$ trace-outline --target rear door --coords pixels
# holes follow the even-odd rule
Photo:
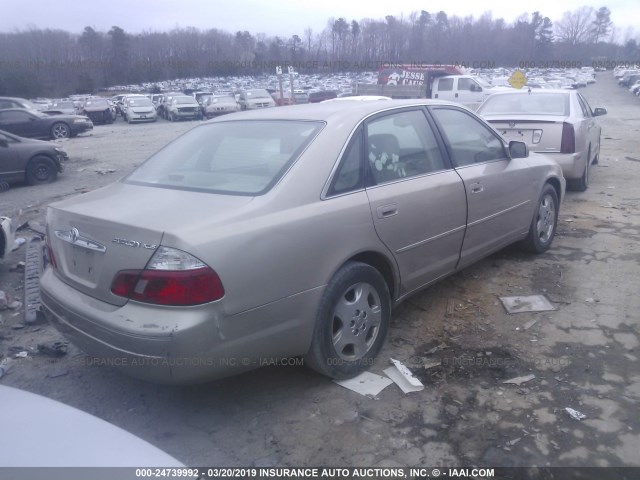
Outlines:
[[[585,156],[589,150],[589,146],[591,146],[590,153],[590,160],[599,154],[601,130],[601,128],[599,124],[593,116],[592,110],[586,99],[581,94],[576,94],[576,95],[580,108],[579,112],[582,114],[582,118],[578,127],[578,135],[576,135],[576,143],[582,139],[584,143]],[[577,144],[575,148],[580,148]]]
[[[24,178],[25,169],[24,168],[24,162],[21,161],[18,149],[19,142],[8,136],[0,133],[0,155],[0,180],[7,181],[12,181]]]
[[[422,108],[409,108],[382,114],[372,118],[365,125],[364,141],[365,163],[368,174],[368,185],[366,190],[376,231],[379,237],[393,253],[399,267],[402,285],[406,292],[414,290],[454,270],[458,260],[464,234],[466,215],[466,201],[464,187],[460,178],[448,163],[426,114]]]
[[[459,267],[461,268],[518,239],[528,230],[531,220],[533,200],[537,198],[535,178],[530,172],[526,159],[510,160],[504,143],[496,133],[471,113],[464,109],[451,106],[429,107],[436,119],[446,144],[449,156],[464,183],[468,206],[467,227],[462,248]]]

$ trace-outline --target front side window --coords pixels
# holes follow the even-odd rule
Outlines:
[[[454,165],[458,167],[507,158],[503,141],[480,121],[464,111],[450,108],[433,108],[433,114],[439,123]]]
[[[377,118],[369,122],[367,126],[366,144],[368,164],[374,184],[379,184],[404,178],[422,175],[444,169],[445,164],[435,137],[423,111],[419,110],[412,110],[394,113]]]
[[[149,186],[223,194],[252,196],[266,193],[283,175],[323,126],[323,122],[299,121],[230,121],[219,123],[202,125],[193,129],[169,144],[144,163],[127,178],[124,182]]]
[[[467,78],[459,78],[458,81],[458,90],[466,90],[471,91],[472,89],[472,85],[476,84],[471,79]]]

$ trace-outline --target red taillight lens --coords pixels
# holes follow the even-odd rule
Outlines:
[[[563,124],[560,153],[575,153],[575,134],[573,125],[567,123],[563,123]]]
[[[49,243],[49,235],[45,236],[45,243],[47,251],[47,256],[50,263],[51,264],[53,269],[57,269],[57,263],[52,249]]]
[[[218,275],[210,267],[198,268],[200,269],[186,270],[132,270],[122,271],[117,274],[112,283],[111,290],[115,295],[126,297],[141,302],[161,305],[180,306],[186,306],[197,305],[218,300],[224,296],[224,289]]]

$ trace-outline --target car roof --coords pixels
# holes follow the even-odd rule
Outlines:
[[[530,92],[525,86],[521,89],[501,90],[491,94],[491,96],[506,95],[519,94],[517,95],[534,94],[546,94],[553,93],[569,95],[573,93],[579,93],[574,90],[560,89],[556,88],[544,89],[530,89]]]
[[[242,119],[249,120],[300,120],[333,121],[341,119],[350,119],[363,118],[372,114],[401,107],[439,105],[447,105],[465,108],[463,105],[437,100],[416,99],[404,100],[372,101],[350,101],[345,99],[344,101],[312,104],[301,104],[284,107],[250,110],[235,114],[231,117],[214,119],[209,122],[229,121]]]

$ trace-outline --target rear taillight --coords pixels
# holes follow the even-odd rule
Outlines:
[[[563,125],[561,142],[560,153],[575,153],[575,133],[573,125],[565,122]]]
[[[178,306],[188,306],[202,304],[218,300],[224,296],[224,287],[215,271],[196,258],[185,252],[167,247],[160,247],[153,256],[144,270],[124,270],[117,273],[110,288],[113,294],[141,302],[161,305]]]
[[[49,241],[49,235],[45,235],[45,242],[47,253],[48,260],[54,270],[57,269],[57,264],[56,259],[50,244]]]

